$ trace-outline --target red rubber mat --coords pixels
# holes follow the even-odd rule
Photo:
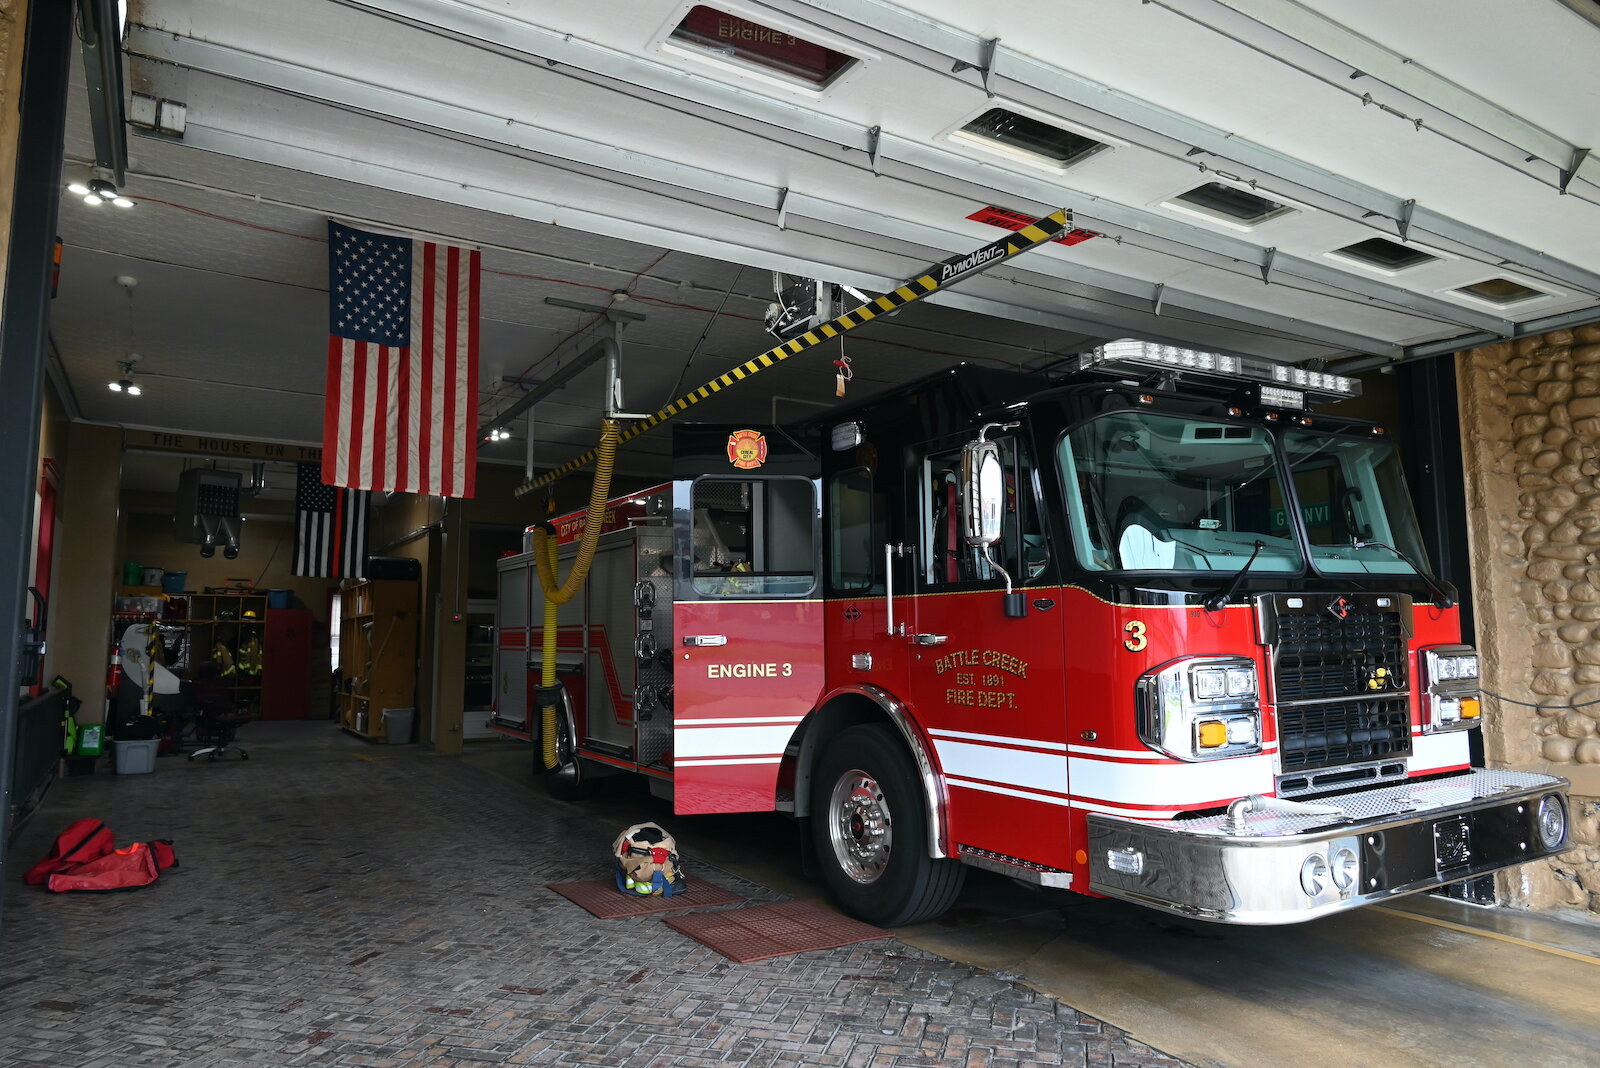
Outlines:
[[[624,894],[611,878],[587,881],[549,884],[547,888],[581,906],[599,918],[618,918],[702,907],[726,905],[744,902],[744,897],[705,881],[690,880],[688,890],[673,896]]]
[[[810,902],[788,901],[745,908],[662,918],[664,923],[737,962],[748,962],[814,950],[831,948],[865,941],[895,937],[891,932],[851,919]]]

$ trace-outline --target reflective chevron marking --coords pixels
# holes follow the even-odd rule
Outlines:
[[[625,443],[732,384],[887,313],[925,297],[964,278],[980,272],[1053,239],[1069,228],[1070,213],[1061,208],[1046,218],[1033,222],[978,250],[931,265],[913,279],[855,309],[767,351],[673,401],[621,433],[619,443]],[[516,488],[514,495],[518,498],[576,471],[593,461],[597,450],[592,450]]]

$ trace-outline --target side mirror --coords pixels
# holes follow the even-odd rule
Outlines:
[[[1020,618],[1027,613],[1023,594],[1014,590],[1012,577],[989,552],[1001,540],[1006,498],[1005,474],[998,445],[985,439],[991,429],[1010,429],[1018,424],[985,424],[978,438],[963,446],[960,481],[960,520],[964,542],[970,548],[980,549],[992,568],[1004,578],[1006,585],[1004,610],[1007,617]]]
[[[981,439],[965,444],[962,451],[960,497],[961,523],[964,540],[969,547],[987,548],[1000,541],[1005,500],[1004,474],[997,444]]]

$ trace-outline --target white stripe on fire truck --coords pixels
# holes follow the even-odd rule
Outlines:
[[[1072,803],[1067,797],[1058,795],[1047,795],[1024,790],[1016,789],[987,782],[982,782],[947,776],[947,781],[949,785],[1028,800],[1046,803],[1062,807],[1069,807]]]
[[[929,734],[935,737],[942,738],[961,739],[989,743],[1002,746],[1039,750],[1066,751],[1069,747],[1061,743],[1030,739],[982,734],[940,729],[930,729]]]
[[[773,724],[785,723],[795,725],[799,724],[803,717],[799,716],[776,716],[772,717],[745,717],[690,719],[680,719],[675,721],[675,728],[691,728],[715,726]]]
[[[1074,807],[1088,811],[1145,820],[1173,818],[1188,808],[1131,808],[1112,805],[1105,805],[1075,797],[1072,803]]]
[[[1071,754],[1093,757],[1114,761],[1135,761],[1181,763],[1163,754],[1146,749],[1136,750],[1111,749],[1077,745],[1068,745],[1066,750]],[[1279,745],[1275,740],[1261,747],[1261,752],[1269,753],[1278,751]]]
[[[1260,754],[1213,761],[1166,763],[1156,766],[1073,757],[1068,759],[1068,773],[1073,795],[1087,800],[1115,804],[1174,805],[1187,808],[1219,798],[1234,798],[1256,793],[1271,793],[1273,788],[1274,760],[1269,754]]]
[[[1413,735],[1413,746],[1410,770],[1414,773],[1441,768],[1470,764],[1470,750],[1467,730],[1424,735],[1419,734]]]
[[[1053,754],[1018,748],[975,744],[935,738],[934,746],[945,774],[952,778],[959,776],[1007,786],[1064,793],[1067,787],[1067,760],[1064,753]]]
[[[781,755],[795,730],[793,722],[772,726],[751,725],[690,730],[680,729],[686,725],[679,723],[674,740],[677,758]]]
[[[783,758],[779,756],[750,757],[717,759],[690,759],[674,758],[674,767],[691,767],[710,766],[780,764]]]

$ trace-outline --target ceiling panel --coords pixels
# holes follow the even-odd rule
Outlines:
[[[603,315],[550,305],[552,299],[644,313],[621,334],[627,406],[648,411],[771,346],[762,322],[776,269],[879,293],[932,262],[988,243],[999,231],[966,217],[987,205],[1038,215],[1065,206],[1098,238],[1031,252],[847,337],[859,396],[963,359],[1034,370],[1103,339],[1125,335],[1354,368],[1600,317],[1600,196],[1594,163],[1575,152],[1600,132],[1596,25],[1547,0],[1508,0],[1465,20],[1445,1],[1197,0],[966,3],[961,0],[725,0],[727,13],[852,53],[857,64],[820,93],[662,47],[689,0],[631,0],[623,6],[477,0],[144,1],[126,43],[130,87],[187,105],[183,135],[130,137],[129,212],[63,202],[64,266],[52,333],[81,418],[312,443],[320,439],[328,219],[483,248],[481,417],[486,422],[611,330]],[[951,138],[960,124],[997,105],[1104,141],[1109,147],[1064,170]],[[815,351],[695,410],[695,416],[748,416],[781,395],[792,412],[833,403],[831,354]],[[592,445],[604,387],[592,369],[536,409],[536,464],[551,467]],[[1254,227],[1176,209],[1172,197],[1208,181],[1252,191],[1292,210]],[[1373,236],[1414,245],[1437,258],[1406,271],[1381,271],[1332,253]],[[80,83],[66,143],[69,174],[87,176],[94,152]],[[1459,287],[1496,276],[1534,286],[1537,298],[1503,307],[1464,296]],[[134,351],[145,397],[115,396],[104,384]],[[623,462],[642,476],[664,472],[664,431]],[[484,454],[520,463],[523,441],[486,446]]]

